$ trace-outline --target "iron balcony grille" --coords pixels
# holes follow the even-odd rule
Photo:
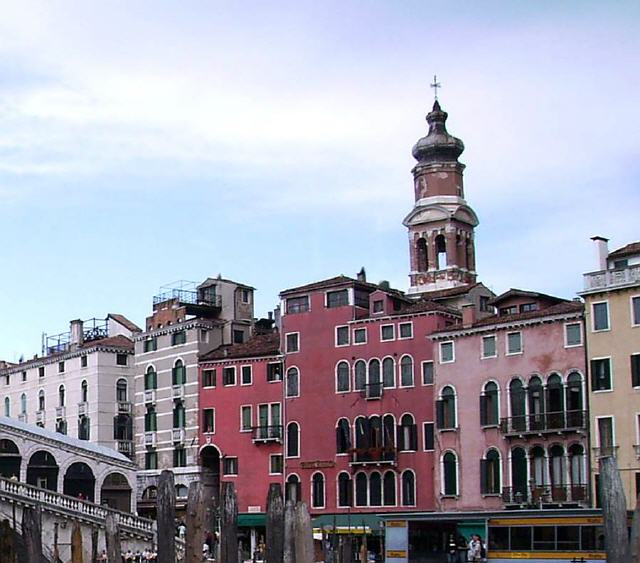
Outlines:
[[[351,456],[350,465],[395,465],[397,458],[397,453],[394,447],[387,446],[387,447],[354,448],[351,452]]]
[[[500,422],[500,428],[502,433],[506,436],[520,436],[528,434],[536,434],[554,432],[574,432],[586,429],[587,419],[587,411],[581,410],[550,412],[535,414],[515,416],[502,418]]]
[[[383,394],[383,386],[382,382],[378,383],[371,383],[365,384],[364,389],[362,392],[362,395],[365,399],[370,400],[381,399]]]
[[[579,484],[577,485],[546,485],[542,486],[536,485],[526,490],[519,489],[512,487],[504,487],[502,490],[502,500],[505,505],[516,505],[530,507],[535,507],[544,504],[557,504],[561,503],[587,505],[589,504],[589,490],[587,484]]]
[[[275,442],[282,442],[282,425],[262,425],[252,427],[252,439],[254,443]]]

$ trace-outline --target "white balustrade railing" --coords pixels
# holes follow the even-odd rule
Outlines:
[[[584,274],[584,291],[607,288],[626,285],[634,283],[640,282],[640,265],[634,265],[624,268],[598,271]]]
[[[108,514],[114,514],[116,520],[121,527],[128,531],[134,531],[148,535],[154,534],[154,521],[128,513],[116,510],[87,501],[68,496],[52,491],[40,488],[14,480],[0,477],[0,496],[5,493],[13,497],[19,497],[29,499],[39,503],[44,507],[74,512],[78,516],[85,516],[93,520],[104,520]]]

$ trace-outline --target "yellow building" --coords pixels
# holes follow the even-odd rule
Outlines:
[[[592,237],[598,249],[599,270],[584,274],[584,290],[580,294],[585,300],[585,323],[588,361],[590,378],[590,403],[592,482],[597,490],[598,458],[602,455],[616,455],[629,508],[634,510],[640,489],[640,241],[608,253],[607,240],[601,237]]]

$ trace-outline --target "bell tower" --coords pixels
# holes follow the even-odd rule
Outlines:
[[[426,117],[429,128],[428,134],[417,141],[411,153],[418,162],[413,169],[415,203],[413,209],[402,222],[408,229],[410,252],[410,293],[416,294],[468,285],[476,282],[474,236],[474,229],[478,224],[477,216],[464,200],[463,173],[465,166],[457,160],[465,148],[463,142],[446,131],[447,113],[442,110],[437,98],[431,111]]]

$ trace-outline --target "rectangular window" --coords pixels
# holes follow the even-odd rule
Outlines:
[[[38,368],[38,373],[41,378],[45,376],[45,368],[46,367],[42,366]]]
[[[600,302],[598,303],[593,303],[592,308],[592,321],[593,331],[609,330],[610,327],[609,318],[608,302]]]
[[[156,337],[152,337],[145,340],[144,339],[143,349],[145,353],[147,352],[156,351],[157,349],[157,339]]]
[[[203,431],[206,433],[215,433],[215,409],[203,409]]]
[[[613,422],[613,417],[597,417],[598,439],[598,443],[600,450],[600,455],[612,455],[615,444],[615,440]]]
[[[204,369],[202,372],[202,377],[203,387],[216,387],[216,369]]]
[[[22,381],[25,382],[27,381],[27,373],[26,371],[22,371]]]
[[[454,362],[455,360],[454,341],[449,341],[447,342],[440,342],[440,363],[445,363]]]
[[[303,296],[299,297],[291,297],[286,300],[286,313],[289,314],[301,313],[309,311],[309,296]]]
[[[283,367],[282,362],[273,362],[267,364],[266,373],[266,378],[268,382],[281,381],[282,377]]]
[[[223,370],[223,385],[236,385],[236,368],[232,366],[233,367],[225,367]]]
[[[424,451],[434,451],[434,422],[423,422],[424,446]]]
[[[522,332],[513,332],[507,334],[507,354],[518,354],[523,352],[522,344]]]
[[[384,310],[384,301],[382,300],[374,300],[373,303],[373,313],[382,313]]]
[[[241,384],[244,385],[251,385],[252,383],[252,368],[250,365],[246,365],[241,367]]]
[[[353,336],[354,344],[365,344],[367,341],[367,329],[365,328],[356,328],[358,329],[354,329]]]
[[[146,451],[145,454],[145,469],[154,470],[158,468],[157,457],[157,451]]]
[[[238,475],[238,457],[223,457],[223,475],[227,476],[231,476]]]
[[[521,313],[535,311],[539,308],[537,303],[526,303],[520,305],[519,309]]]
[[[300,348],[299,345],[299,333],[290,333],[286,335],[286,344],[285,348],[287,353],[291,353],[298,352]]]
[[[63,373],[65,370],[65,363],[66,362],[62,361],[58,363],[58,373]]]
[[[491,310],[489,304],[489,297],[487,296],[480,296],[479,306],[479,310],[482,312],[490,312]]]
[[[630,356],[631,379],[633,387],[640,387],[640,354],[634,354]]]
[[[173,467],[186,467],[187,464],[186,459],[186,449],[182,447],[178,448],[175,448],[173,452]]]
[[[337,326],[336,329],[336,346],[345,346],[349,344],[349,326]]]
[[[244,341],[244,331],[240,330],[233,330],[233,343],[236,344],[242,344]]]
[[[342,289],[344,290],[331,291],[326,294],[326,304],[327,308],[333,308],[345,306],[349,305],[349,295],[347,289]]]
[[[273,475],[278,474],[283,474],[283,458],[282,454],[271,454],[269,460],[269,473]]]
[[[252,409],[251,405],[246,405],[241,407],[241,426],[240,430],[243,432],[252,431]]]
[[[582,331],[580,323],[571,323],[565,325],[565,346],[567,347],[578,346],[582,345]]]
[[[490,358],[498,356],[497,355],[496,340],[496,335],[491,335],[489,336],[484,336],[482,339],[482,358]]]
[[[631,298],[631,306],[632,326],[636,326],[640,325],[640,296],[635,296]]]
[[[611,363],[610,358],[605,358],[603,359],[597,359],[591,360],[591,375],[592,389],[596,391],[612,390]]]
[[[422,385],[429,385],[433,384],[434,380],[434,361],[423,361],[422,364]]]
[[[86,368],[88,364],[88,359],[87,355],[82,355],[80,359],[80,364],[82,368]]]
[[[171,345],[173,346],[182,345],[186,343],[186,331],[185,332],[184,330],[173,333],[171,337]]]
[[[395,338],[395,326],[393,325],[382,325],[381,328],[381,337],[380,335],[381,341],[387,341],[394,340]]]
[[[243,303],[248,304],[250,301],[250,291],[247,289],[242,289],[241,294],[241,299]]]
[[[128,356],[129,355],[120,353],[121,354],[116,354],[116,365],[121,366],[127,366],[128,360]]]
[[[413,337],[413,325],[410,321],[406,323],[399,323],[399,339],[409,339]]]
[[[502,316],[506,316],[510,315],[517,314],[518,310],[516,306],[512,306],[508,307],[504,307],[499,309],[499,315]]]

